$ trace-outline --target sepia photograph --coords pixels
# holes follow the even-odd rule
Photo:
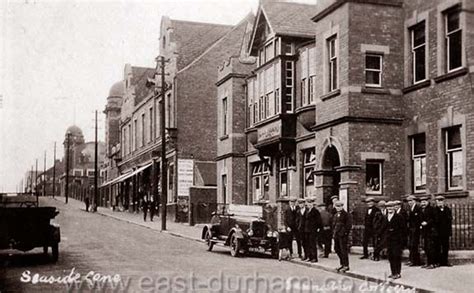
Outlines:
[[[212,293],[411,292],[474,292],[474,0],[1,0],[0,5],[0,292],[193,292]]]

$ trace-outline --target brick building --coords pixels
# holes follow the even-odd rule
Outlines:
[[[418,2],[397,0],[338,1],[332,0],[310,5],[292,3],[264,2],[259,7],[248,46],[249,54],[258,60],[252,72],[246,76],[246,117],[234,108],[230,115],[234,124],[245,121],[247,144],[245,151],[238,150],[238,154],[245,153],[247,168],[235,168],[219,189],[219,198],[230,193],[239,195],[232,203],[275,205],[281,209],[290,195],[298,197],[315,196],[318,202],[327,202],[332,194],[338,194],[351,211],[370,195],[383,200],[404,198],[408,194],[442,194],[450,200],[472,200],[474,168],[472,157],[474,101],[472,77],[474,70],[474,22],[472,1],[443,0]],[[241,88],[237,86],[233,93],[221,96],[244,97]],[[218,92],[225,91],[226,83],[218,82]],[[222,170],[219,166],[217,179],[224,182]],[[235,142],[243,131],[239,128],[235,130]],[[224,110],[220,110],[217,117],[223,117]],[[218,141],[218,148],[223,145],[224,140]],[[218,105],[224,103],[218,95]]]

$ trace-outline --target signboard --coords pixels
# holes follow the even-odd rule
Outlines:
[[[194,182],[194,161],[189,159],[178,159],[177,176],[177,190],[178,196],[189,196],[189,191],[191,186],[193,186]]]
[[[258,130],[258,140],[259,142],[265,140],[281,136],[281,120],[278,120],[274,122],[267,125],[261,126]]]

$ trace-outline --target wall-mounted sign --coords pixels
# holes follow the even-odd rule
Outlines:
[[[258,141],[261,141],[281,136],[281,120],[278,120],[274,122],[260,127],[259,129],[258,127]]]
[[[178,171],[177,177],[178,175],[177,182],[177,188],[178,196],[189,196],[189,191],[191,186],[193,186],[194,182],[194,162],[193,160],[185,159],[178,159],[178,164],[177,173]]]

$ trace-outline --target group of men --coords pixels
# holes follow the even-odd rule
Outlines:
[[[147,196],[143,196],[143,198],[141,202],[141,206],[143,213],[143,218],[145,222],[147,217],[148,211],[150,216],[150,221],[153,221],[154,216],[157,210],[157,208],[152,196],[148,197]]]
[[[377,206],[374,198],[370,197],[366,199],[367,209],[364,221],[363,248],[363,255],[361,259],[369,259],[368,245],[372,241],[373,251],[372,260],[379,261],[383,251],[387,251],[387,256],[390,263],[391,273],[390,278],[396,279],[401,277],[401,261],[403,249],[409,248],[409,266],[420,266],[427,269],[433,269],[439,266],[450,266],[448,262],[449,240],[452,233],[452,214],[450,208],[445,205],[444,196],[435,196],[436,205],[430,204],[429,197],[425,196],[418,198],[410,194],[407,198],[408,205],[403,205],[401,201],[379,201]],[[426,258],[426,264],[422,263],[420,255],[420,243],[422,243]]]
[[[316,207],[314,198],[302,199],[290,198],[289,206],[285,211],[285,227],[291,238],[295,238],[297,245],[298,255],[303,261],[314,262],[318,262],[318,245],[323,251],[320,257],[327,258],[331,251],[332,238],[334,239],[335,251],[339,257],[341,266],[336,269],[339,271],[345,272],[349,270],[348,248],[348,239],[352,224],[351,217],[343,208],[343,203],[339,201],[337,196],[333,196],[331,205],[326,207],[326,204],[321,204]],[[290,255],[293,255],[293,248],[290,244]],[[298,206],[295,205],[298,201]]]

